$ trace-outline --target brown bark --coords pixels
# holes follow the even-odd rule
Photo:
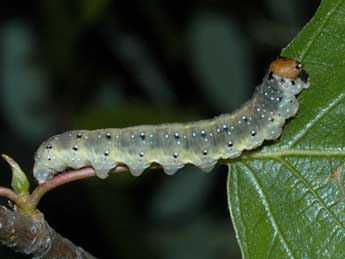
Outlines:
[[[68,258],[87,259],[96,258],[59,234],[53,229],[49,225],[44,219],[43,214],[37,210],[37,206],[42,197],[49,191],[57,187],[67,183],[95,176],[95,170],[90,167],[73,170],[68,171],[58,175],[37,186],[30,195],[29,190],[29,185],[24,173],[16,162],[10,157],[3,155],[3,157],[11,166],[13,177],[12,184],[13,190],[5,187],[0,187],[0,197],[5,197],[15,204],[16,209],[12,210],[0,205],[0,242],[18,252],[24,253],[32,255],[36,259],[40,258],[49,259],[59,259]],[[126,171],[129,169],[124,166],[119,166],[112,170],[113,173]],[[27,186],[22,184],[27,182]]]
[[[55,259],[59,258],[95,259],[95,257],[90,254],[63,237],[50,227],[48,223],[45,221],[42,213],[38,212],[32,215],[25,215],[16,210],[11,210],[3,206],[0,206],[0,241],[5,245],[13,249],[18,252],[30,254],[35,258]]]

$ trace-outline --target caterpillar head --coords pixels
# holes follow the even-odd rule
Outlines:
[[[303,68],[302,64],[297,61],[291,59],[279,58],[271,63],[269,67],[270,71],[274,74],[272,76],[279,80],[280,80],[280,88],[288,95],[296,95],[300,93],[304,89],[309,87],[308,76]]]
[[[286,59],[280,58],[275,60],[270,64],[269,69],[275,74],[282,77],[290,79],[296,79],[299,75],[303,69],[302,64],[297,61],[289,59]]]

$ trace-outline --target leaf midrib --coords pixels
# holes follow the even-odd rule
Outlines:
[[[309,150],[297,149],[290,149],[286,150],[273,151],[263,152],[258,152],[247,155],[242,157],[243,160],[262,159],[275,159],[285,157],[300,157],[304,158],[317,157],[325,157],[329,158],[336,157],[345,158],[345,149],[340,151],[338,150],[313,150],[307,149]]]

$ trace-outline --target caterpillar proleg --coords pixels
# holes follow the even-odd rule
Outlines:
[[[212,119],[186,123],[176,123],[156,125],[145,125],[119,129],[79,130],[66,132],[52,137],[43,143],[36,152],[33,173],[38,182],[42,183],[68,168],[80,168],[90,166],[94,168],[98,177],[103,178],[108,176],[109,171],[120,165],[126,165],[131,173],[137,176],[153,164],[159,164],[167,174],[171,175],[187,164],[193,164],[206,171],[210,171],[218,160],[238,157],[242,151],[254,149],[262,144],[264,140],[273,140],[279,137],[286,120],[296,114],[298,109],[298,103],[296,97],[302,90],[309,87],[302,65],[298,62],[293,60],[280,58],[272,62],[261,84],[257,86],[252,98],[233,113],[221,115]]]

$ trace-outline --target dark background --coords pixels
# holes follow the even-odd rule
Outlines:
[[[138,124],[194,120],[232,111],[248,98],[269,64],[312,16],[320,1],[300,1],[253,0],[231,1],[220,0],[170,1],[51,0],[47,1],[0,1],[0,123],[1,127],[0,152],[14,157],[31,178],[34,152],[42,141],[54,134],[73,129],[90,129],[106,127],[120,127]],[[160,171],[148,171],[138,179],[126,173],[111,176],[105,180],[95,178],[65,185],[46,195],[39,206],[48,221],[58,232],[100,258],[218,259],[241,258],[227,207],[226,188],[226,166],[217,166],[210,175],[189,166],[171,178]],[[0,186],[10,186],[10,171],[3,160],[0,164]],[[0,258],[27,258],[1,246]]]

